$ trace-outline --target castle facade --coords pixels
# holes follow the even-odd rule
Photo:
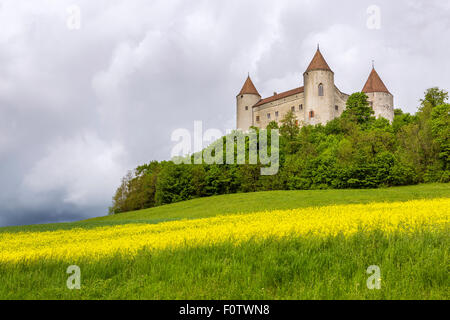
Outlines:
[[[345,109],[349,95],[342,92],[336,87],[334,80],[334,73],[328,65],[318,48],[311,62],[303,75],[303,86],[281,93],[274,93],[272,97],[262,98],[249,76],[246,80],[240,92],[237,96],[237,129],[247,131],[252,127],[266,128],[269,123],[273,121],[280,122],[288,112],[292,110],[297,118],[299,126],[311,124],[325,124],[329,121],[340,116]],[[369,98],[369,102],[375,113],[376,118],[383,117],[392,122],[394,118],[394,98],[384,84],[377,72],[373,68],[362,90]]]

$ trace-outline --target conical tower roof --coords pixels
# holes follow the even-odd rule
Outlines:
[[[248,76],[239,94],[237,95],[250,94],[254,94],[260,96],[260,95],[252,81],[250,77],[251,76]]]
[[[362,92],[366,93],[381,92],[390,93],[389,91],[374,68],[373,68],[365,85],[362,91]]]
[[[318,48],[311,62],[306,71],[307,72],[318,70],[332,71],[321,53],[319,48]]]

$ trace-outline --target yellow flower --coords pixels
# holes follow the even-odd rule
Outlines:
[[[419,200],[406,202],[345,205],[289,210],[280,210],[247,214],[221,216],[205,219],[176,221],[157,224],[132,224],[86,229],[60,230],[47,232],[0,233],[0,262],[8,262],[31,261],[44,258],[67,259],[75,260],[80,258],[99,259],[119,253],[137,254],[140,249],[159,250],[220,244],[230,242],[236,245],[249,240],[263,240],[268,238],[305,237],[312,236],[327,237],[341,234],[348,237],[360,231],[370,231],[379,230],[385,233],[399,232],[410,233],[422,230],[449,230],[450,199]]]

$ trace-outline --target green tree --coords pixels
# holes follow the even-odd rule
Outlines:
[[[411,124],[417,121],[417,117],[412,115],[408,113],[404,113],[401,109],[395,109],[394,111],[395,117],[394,115],[394,120],[392,124],[394,132],[397,133],[399,132],[401,128],[409,124]]]
[[[129,191],[129,184],[133,177],[132,178],[132,173],[133,172],[129,171],[126,176],[122,178],[121,184],[118,188],[116,192],[113,197],[113,204],[109,209],[109,213],[112,214],[116,214],[124,212],[131,210],[131,209],[127,207],[127,200],[129,196],[130,192]]]
[[[429,105],[433,108],[439,105],[441,105],[445,103],[448,99],[448,94],[449,93],[444,90],[439,89],[438,87],[434,87],[427,90],[424,94],[425,94],[425,98],[420,100],[422,107]]]
[[[368,101],[368,97],[365,93],[361,92],[357,92],[352,94],[348,99],[346,105],[346,109],[343,114],[344,117],[348,117],[356,120],[357,124],[364,124],[368,122],[373,119],[374,111],[370,106]]]
[[[268,125],[266,129],[269,130],[275,129],[279,129],[279,126],[277,122],[275,121],[271,121]]]
[[[444,170],[450,170],[450,104],[442,104],[434,108],[432,112],[431,127],[432,133],[434,140],[439,146],[440,150],[439,157],[442,161]]]
[[[286,138],[291,141],[295,139],[297,136],[299,132],[298,120],[293,111],[291,109],[284,117],[281,121],[282,124],[280,130],[280,134]]]

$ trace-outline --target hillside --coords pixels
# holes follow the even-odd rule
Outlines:
[[[316,207],[337,204],[348,204],[367,203],[383,201],[388,202],[450,197],[450,184],[423,184],[423,185],[367,190],[316,190],[294,191],[275,191],[233,194],[196,199],[138,211],[100,217],[77,222],[0,228],[0,232],[47,231],[77,228],[90,228],[120,224],[137,223],[157,223],[185,219],[196,219],[229,214],[243,213],[311,207]]]
[[[216,140],[200,152],[182,159],[178,158],[171,161],[153,161],[130,170],[122,180],[113,197],[110,212],[121,213],[175,203],[192,199],[217,195],[278,190],[371,189],[415,185],[419,183],[450,183],[450,116],[450,106],[447,92],[438,88],[429,88],[416,115],[406,114],[396,109],[393,123],[385,119],[371,116],[372,110],[364,93],[356,93],[349,97],[346,109],[342,115],[324,125],[300,125],[293,111],[286,113],[280,123],[273,121],[267,126],[267,130],[253,131],[253,139],[248,140],[248,134],[238,131]],[[256,158],[254,164],[240,165],[235,161],[253,158],[256,150],[260,156],[266,153],[264,140],[269,136],[268,149],[272,150],[269,161],[273,170],[267,176],[260,171],[267,166]],[[217,157],[215,161],[206,161],[213,154]],[[238,141],[245,142],[240,148]]]
[[[431,184],[409,187],[369,190],[280,191],[230,195],[198,199],[145,210],[114,215],[73,223],[6,228],[0,229],[0,299],[273,299],[448,299],[448,239],[450,196],[450,184]],[[68,290],[66,269],[74,264],[81,269],[81,290]],[[381,290],[370,290],[367,286],[367,268],[374,265],[381,269]]]

